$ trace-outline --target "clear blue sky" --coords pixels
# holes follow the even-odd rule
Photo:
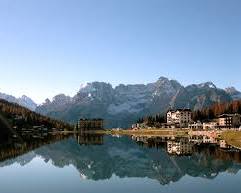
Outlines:
[[[42,102],[46,97],[50,98],[59,93],[64,93],[72,95],[79,89],[81,83],[92,81],[105,81],[116,85],[120,83],[144,83],[156,81],[162,75],[179,81],[184,85],[212,80],[217,86],[222,88],[232,85],[241,90],[241,0],[20,0],[0,0],[0,64],[1,70],[0,91],[18,96],[22,94],[26,94],[38,102]]]

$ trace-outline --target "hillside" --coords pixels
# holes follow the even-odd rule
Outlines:
[[[51,128],[56,128],[60,130],[67,129],[72,129],[70,125],[60,121],[52,119],[48,117],[41,115],[30,110],[17,104],[8,102],[4,100],[0,99],[0,129],[1,135],[0,135],[2,138],[6,138],[9,134],[13,134],[16,130],[20,130],[24,128],[27,129],[33,129],[35,125],[36,126],[43,126],[50,129]]]
[[[194,121],[203,121],[216,118],[217,117],[222,114],[234,114],[236,113],[241,114],[241,100],[235,100],[237,101],[225,102],[221,103],[217,103],[208,107],[204,108],[199,110],[193,111],[193,117],[192,117]],[[137,123],[144,123],[148,126],[153,127],[160,127],[161,125],[161,123],[165,123],[166,121],[166,114],[157,114],[155,115],[142,117],[138,119]]]
[[[17,98],[11,95],[6,94],[4,93],[0,93],[0,99],[2,99],[12,103],[16,103],[33,111],[36,109],[37,105],[33,100],[25,95],[24,95],[21,97]]]
[[[231,102],[217,103],[207,108],[201,109],[203,110],[198,110],[193,113],[193,118],[195,121],[198,120],[212,119],[222,114],[232,114],[236,113],[241,114],[241,100],[236,100]]]

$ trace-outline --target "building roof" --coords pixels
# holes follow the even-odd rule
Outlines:
[[[237,114],[223,114],[217,117],[220,118],[226,118],[236,116],[238,115],[239,117],[240,115],[236,113]]]
[[[182,109],[178,108],[180,109],[172,110],[167,111],[169,112],[173,112],[173,113],[178,111],[183,112],[191,112],[191,109],[186,108]]]
[[[90,119],[84,118],[78,119],[81,121],[103,121],[103,119],[99,118]]]

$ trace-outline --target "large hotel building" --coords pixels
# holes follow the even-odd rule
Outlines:
[[[179,127],[188,127],[188,124],[191,123],[192,123],[192,113],[190,109],[178,109],[174,111],[168,111],[167,114],[167,124],[171,125],[175,125]]]
[[[103,119],[80,119],[78,123],[78,129],[82,131],[98,130],[100,130],[104,128],[104,123]]]

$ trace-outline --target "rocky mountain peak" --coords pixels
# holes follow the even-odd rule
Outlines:
[[[21,97],[17,98],[11,95],[9,95],[4,93],[0,93],[0,98],[12,103],[16,103],[33,111],[36,109],[37,105],[33,100],[25,95],[24,95]]]
[[[46,104],[47,105],[51,103],[50,99],[48,98],[44,100],[46,101],[42,104]]]
[[[162,76],[162,77],[159,78],[156,82],[156,84],[160,85],[169,84],[170,84],[171,80],[170,80],[167,78]]]
[[[216,89],[217,88],[215,84],[214,83],[209,81],[210,82],[207,82],[199,84],[197,85],[201,88],[212,88]]]
[[[171,80],[165,77],[160,77],[156,82],[147,84],[130,84],[126,85],[122,84],[113,88],[111,84],[103,82],[94,82],[81,85],[79,92],[72,98],[62,94],[55,97],[52,103],[38,107],[37,112],[56,118],[63,118],[67,121],[73,122],[77,121],[80,117],[85,117],[89,118],[98,117],[105,119],[108,127],[126,127],[141,117],[158,113],[164,113],[170,106],[174,108],[185,108],[189,107],[196,110],[197,109],[203,108],[218,102],[226,102],[232,100],[231,95],[222,89],[218,89],[212,82],[207,82],[200,84],[195,84],[185,87],[175,80]],[[59,103],[54,102],[55,101],[59,101]]]
[[[36,109],[37,105],[32,99],[25,95],[21,95],[23,96],[17,99],[17,103],[22,106],[26,107],[33,111]]]
[[[230,96],[231,94],[231,97],[235,100],[241,99],[241,92],[239,91],[234,87],[229,87],[224,90],[227,92]]]
[[[64,94],[58,94],[60,95],[56,95],[53,99],[53,103],[58,104],[65,104],[71,102],[71,97],[67,96]]]
[[[113,93],[113,89],[111,84],[103,82],[93,82],[82,85],[81,86],[79,92],[74,96],[74,100],[77,102],[79,102],[83,101],[88,103],[95,100],[101,101],[103,102],[107,100],[111,100]]]
[[[25,95],[23,95],[22,94],[21,99],[26,100],[30,100],[28,99],[32,100],[30,98]]]
[[[168,78],[164,77],[160,77],[154,84],[155,88],[154,95],[160,96],[160,95],[164,93],[170,96],[177,94],[175,93],[183,86],[180,83],[175,80],[169,80]]]
[[[92,92],[107,90],[105,89],[109,90],[113,89],[111,84],[103,82],[90,82],[92,83],[88,83],[84,85],[82,84],[79,91],[81,93],[94,93]]]
[[[240,92],[234,87],[228,87],[224,89],[227,91],[225,92],[232,94]]]

